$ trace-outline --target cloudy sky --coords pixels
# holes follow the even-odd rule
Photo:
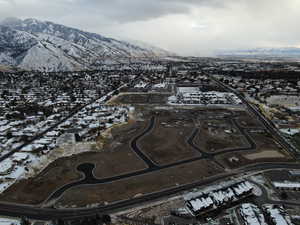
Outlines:
[[[300,0],[0,0],[0,20],[7,17],[32,18],[51,21],[116,38],[139,40],[152,44],[183,55],[192,55],[203,56],[210,55],[217,50],[226,49],[261,47],[283,47],[300,46],[300,32],[298,22],[300,18]]]

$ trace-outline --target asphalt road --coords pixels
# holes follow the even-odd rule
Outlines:
[[[207,185],[233,176],[238,174],[271,169],[276,169],[280,168],[285,169],[300,169],[300,164],[282,163],[262,163],[259,164],[243,167],[233,171],[227,172],[211,177],[202,180],[194,183],[178,186],[165,190],[154,193],[147,194],[137,198],[122,201],[105,206],[103,206],[91,209],[86,208],[82,209],[61,209],[41,208],[33,206],[15,204],[5,203],[0,203],[0,214],[10,216],[24,216],[35,219],[40,219],[45,220],[63,218],[81,218],[84,216],[95,215],[96,213],[103,214],[108,214],[112,212],[143,203],[144,202],[151,201],[178,193],[187,190],[203,185]],[[81,181],[66,185],[53,194],[49,199],[49,200],[57,198],[66,190],[72,187],[84,184],[98,184],[105,183],[140,175],[151,172],[176,166],[186,163],[188,163],[206,158],[212,158],[216,155],[225,153],[223,152],[209,153],[201,151],[201,149],[196,149],[203,154],[202,155],[193,159],[185,160],[163,166],[158,166],[141,151],[136,144],[138,140],[152,130],[155,122],[155,118],[152,118],[147,129],[133,140],[132,147],[138,156],[145,161],[148,166],[147,169],[104,179],[90,179],[90,181],[84,179]],[[241,128],[236,122],[235,124],[251,145],[249,148],[240,148],[230,150],[232,151],[240,151],[244,150],[255,149],[255,143],[243,128]],[[196,147],[193,143],[193,140],[199,131],[196,129],[195,131],[188,141],[191,146]],[[249,109],[260,118],[260,120],[265,121],[265,118],[251,108]],[[268,125],[263,122],[266,128],[273,133],[274,132]],[[247,102],[245,103],[249,108],[249,103],[244,99],[242,100]],[[282,143],[286,147],[286,143]],[[280,144],[283,139],[280,139]]]
[[[23,216],[34,219],[38,219],[45,220],[62,218],[65,219],[72,219],[81,218],[85,216],[89,216],[97,214],[103,215],[104,214],[109,214],[113,212],[137,205],[139,205],[145,202],[156,200],[164,197],[173,195],[183,191],[191,189],[203,185],[207,185],[212,183],[218,181],[243,173],[254,172],[259,172],[270,169],[300,169],[300,164],[282,163],[265,163],[261,164],[254,165],[237,170],[221,174],[193,183],[179,186],[169,189],[154,193],[147,194],[137,198],[121,201],[110,205],[97,207],[92,209],[85,208],[81,209],[61,209],[41,208],[33,206],[15,204],[5,203],[0,203],[0,213],[1,215],[22,217]]]
[[[139,157],[141,159],[147,164],[148,168],[155,168],[160,167],[154,162],[139,149],[137,145],[137,141],[148,133],[154,128],[155,124],[155,118],[153,115],[150,120],[150,123],[148,127],[139,135],[134,138],[131,142],[131,148]]]
[[[92,171],[85,174],[85,178],[81,180],[71,183],[65,185],[53,192],[48,198],[45,202],[48,202],[59,199],[63,194],[63,193],[69,189],[83,185],[103,184],[108,183],[141,175],[145,175],[145,174],[186,164],[205,159],[209,159],[215,162],[219,166],[224,170],[224,166],[219,163],[215,160],[215,156],[216,156],[231,152],[236,152],[248,150],[256,150],[256,144],[243,128],[241,128],[237,122],[232,118],[231,119],[232,123],[237,127],[247,140],[250,145],[249,147],[236,148],[220,151],[213,153],[209,153],[202,150],[197,146],[195,145],[193,141],[199,131],[197,127],[189,138],[186,142],[202,155],[189,159],[179,161],[165,165],[159,165],[154,162],[147,156],[143,152],[138,146],[137,143],[141,138],[151,132],[155,124],[156,118],[152,116],[147,127],[144,131],[133,139],[131,143],[131,147],[134,152],[148,165],[147,169],[142,170],[120,175],[106,178],[102,179],[98,179],[93,175]]]
[[[271,121],[264,116],[256,107],[252,105],[237,91],[229,87],[218,80],[207,74],[209,77],[221,86],[226,90],[230,92],[232,92],[238,96],[247,107],[260,121],[264,126],[281,145],[288,152],[296,159],[299,158],[299,152],[287,141],[283,138],[278,130]]]
[[[262,195],[256,198],[258,198],[259,199],[255,200],[259,202],[259,204],[268,204],[281,205],[285,205],[300,206],[300,202],[293,201],[281,200],[276,200],[270,199],[268,192],[264,186],[258,183],[251,180],[250,182],[254,183],[256,185],[261,189],[262,193]]]

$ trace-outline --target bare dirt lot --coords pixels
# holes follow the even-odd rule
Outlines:
[[[283,158],[286,156],[278,151],[265,150],[267,151],[263,151],[258,153],[247,154],[246,153],[245,158],[252,160],[258,159],[261,158],[269,158],[267,157],[276,158]]]
[[[222,172],[222,170],[215,163],[204,160],[191,163],[168,169],[161,170],[157,172],[150,173],[146,175],[133,177],[133,178],[122,180],[107,184],[76,187],[69,190],[62,196],[61,200],[58,201],[57,206],[63,205],[64,206],[70,206],[74,205],[79,206],[83,206],[96,203],[112,202],[124,199],[128,199],[141,194],[153,192],[172,187],[173,186],[188,183],[202,179]]]

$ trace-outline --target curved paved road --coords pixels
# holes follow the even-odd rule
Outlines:
[[[300,169],[300,165],[287,163],[263,163],[240,168],[233,171],[227,172],[211,177],[202,180],[194,183],[183,185],[160,191],[155,193],[151,193],[138,198],[126,200],[116,203],[92,209],[70,209],[64,210],[45,208],[41,208],[33,206],[4,203],[0,203],[0,214],[12,216],[26,216],[31,218],[40,219],[72,218],[79,218],[83,216],[92,215],[96,213],[109,213],[115,210],[148,201],[163,197],[167,195],[170,195],[199,186],[209,184],[241,173],[245,173],[253,171],[257,171],[282,168]],[[187,141],[194,149],[195,149],[201,153],[201,156],[190,159],[180,161],[166,165],[160,166],[156,164],[138,148],[137,141],[152,130],[155,124],[155,117],[150,118],[149,126],[143,132],[132,140],[131,145],[134,152],[148,165],[147,169],[130,173],[107,178],[101,179],[91,178],[91,174],[85,174],[86,178],[80,181],[65,185],[50,196],[49,200],[57,199],[67,190],[75,186],[86,184],[102,184],[107,183],[156,171],[173,167],[203,159],[214,159],[215,156],[230,152],[233,152],[247,150],[252,150],[256,148],[255,143],[245,130],[245,128],[241,128],[233,118],[232,120],[240,131],[250,143],[250,147],[230,149],[213,153],[208,153],[203,151],[194,145],[193,141],[199,131],[198,127]]]
[[[25,216],[29,218],[46,220],[62,218],[66,219],[71,218],[80,218],[84,216],[99,214],[109,214],[113,212],[140,204],[144,202],[151,201],[167,196],[168,196],[203,185],[207,185],[212,183],[218,181],[237,175],[241,173],[254,172],[260,172],[264,170],[273,169],[300,169],[300,164],[282,163],[265,163],[263,164],[259,164],[253,165],[237,170],[221,174],[196,182],[189,184],[183,185],[165,190],[159,192],[153,193],[148,194],[141,197],[122,201],[108,205],[90,209],[86,208],[72,209],[61,209],[41,208],[33,206],[12,204],[8,203],[0,203],[0,214],[10,216]]]
[[[157,165],[143,153],[141,149],[138,148],[137,142],[144,136],[152,130],[155,124],[155,116],[151,117],[148,127],[144,131],[133,139],[131,143],[131,146],[134,152],[148,165],[147,169],[142,170],[106,178],[100,179],[95,178],[92,174],[85,174],[85,179],[68,184],[58,189],[51,194],[45,202],[52,201],[61,197],[64,192],[73,187],[77,187],[83,185],[103,184],[108,183],[141,175],[144,175],[148,173],[170,168],[193,162],[204,159],[209,159],[214,160],[217,165],[224,169],[224,166],[218,163],[214,159],[214,157],[225,153],[242,151],[247,150],[252,150],[256,149],[256,145],[249,135],[232,119],[232,122],[237,126],[240,131],[247,139],[251,146],[249,147],[229,149],[213,153],[209,153],[202,150],[195,145],[193,141],[199,131],[198,127],[195,130],[187,141],[188,144],[201,153],[201,156],[196,157],[189,159],[179,161],[165,165]]]
[[[148,168],[155,168],[160,166],[158,165],[154,162],[140,150],[137,144],[137,141],[148,133],[154,128],[155,122],[155,118],[153,115],[150,120],[150,123],[148,127],[139,135],[134,138],[131,142],[131,148],[140,158],[141,159],[147,164]]]

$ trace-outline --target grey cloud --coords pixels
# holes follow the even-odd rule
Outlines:
[[[142,21],[160,17],[172,14],[188,14],[193,8],[201,6],[220,7],[224,5],[222,0],[150,0],[152,1],[144,0],[116,0],[104,1],[92,0],[88,1],[84,0],[75,0],[80,6],[88,10],[91,10],[96,13],[100,13],[112,19],[121,23],[133,21]]]
[[[300,0],[50,0],[0,0],[0,19],[13,16],[24,18],[31,17],[56,22],[109,36],[119,38],[135,39],[148,42],[181,54],[193,54],[202,55],[210,53],[217,49],[274,46],[293,46],[300,45],[300,32],[297,28],[300,17],[299,11],[300,5]]]

